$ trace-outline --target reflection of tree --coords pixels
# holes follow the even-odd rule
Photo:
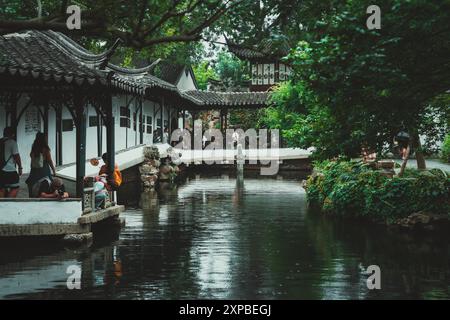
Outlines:
[[[401,297],[420,298],[427,296],[448,296],[448,288],[446,284],[450,276],[448,266],[448,240],[439,239],[434,236],[426,238],[404,235],[386,230],[384,226],[376,226],[359,221],[341,220],[322,216],[312,211],[306,220],[310,237],[317,252],[323,259],[325,265],[324,270],[324,291],[336,284],[325,281],[338,272],[342,276],[349,277],[341,280],[359,282],[360,286],[345,285],[339,287],[342,297],[355,298],[374,298],[378,297],[389,298]],[[382,291],[367,291],[365,284],[366,275],[362,273],[371,264],[380,265],[382,276]],[[336,266],[340,266],[341,270],[336,270]],[[361,270],[357,269],[361,262]]]
[[[315,285],[317,275],[311,271],[317,263],[317,257],[309,245],[310,240],[303,231],[302,218],[305,205],[304,197],[296,192],[280,193],[275,196],[270,196],[263,194],[245,199],[245,204],[251,211],[250,221],[239,228],[239,236],[249,243],[249,274],[257,274],[252,284],[248,288],[247,296],[285,298],[294,298],[298,299],[307,298],[320,298],[318,289]],[[278,181],[270,184],[270,188],[277,188]],[[294,233],[299,233],[295,236],[296,242],[292,241]]]

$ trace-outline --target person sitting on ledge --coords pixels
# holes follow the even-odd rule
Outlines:
[[[106,200],[108,196],[107,187],[107,179],[106,175],[102,175],[102,176],[95,177],[94,189],[95,197],[95,208],[96,210],[105,209],[106,207]]]
[[[51,180],[47,178],[44,178],[40,180],[38,193],[40,198],[49,199],[64,199],[69,197],[69,194],[65,191],[65,187],[61,179],[57,178],[55,178]]]
[[[100,177],[104,176],[107,177],[107,182],[106,186],[107,190],[112,191],[117,191],[121,185],[122,183],[122,175],[119,169],[117,164],[115,164],[114,168],[113,179],[110,179],[109,176],[108,154],[104,153],[102,156],[102,161],[103,159],[104,165],[100,168],[99,175]]]

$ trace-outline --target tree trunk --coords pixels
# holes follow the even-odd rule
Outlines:
[[[426,163],[422,149],[420,139],[418,133],[414,133],[412,136],[412,144],[414,147],[416,157],[417,165],[417,169],[422,170],[426,169]]]

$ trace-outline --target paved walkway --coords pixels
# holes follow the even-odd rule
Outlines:
[[[450,172],[450,164],[447,164],[442,162],[438,160],[435,160],[427,159],[426,162],[427,169],[431,169],[435,168],[440,169],[445,171]],[[407,168],[417,168],[417,163],[415,159],[410,159],[407,164]],[[402,162],[402,160],[396,160],[397,163],[401,164]]]

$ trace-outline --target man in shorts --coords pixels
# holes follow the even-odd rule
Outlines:
[[[13,127],[6,127],[3,132],[3,137],[0,141],[0,198],[16,198],[19,190],[19,178],[22,174],[22,165],[20,156],[18,150],[18,146],[15,140],[15,133]]]

